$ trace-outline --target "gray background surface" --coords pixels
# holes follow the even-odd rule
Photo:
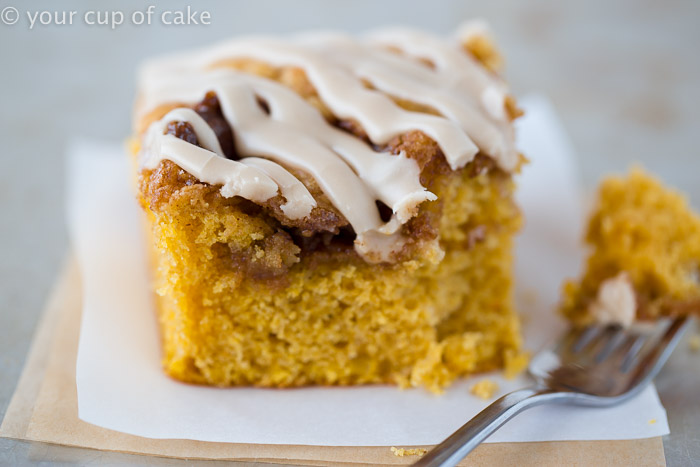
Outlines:
[[[66,143],[77,135],[120,140],[129,134],[135,68],[141,59],[154,54],[207,43],[236,34],[256,32],[281,33],[306,28],[336,28],[358,31],[385,24],[409,24],[447,33],[464,19],[483,16],[490,22],[507,60],[506,76],[517,94],[543,92],[552,99],[578,151],[583,184],[590,190],[603,173],[623,170],[636,161],[687,193],[695,206],[700,206],[700,148],[700,2],[692,0],[566,1],[379,1],[270,1],[192,2],[194,9],[210,11],[212,25],[164,26],[157,20],[150,26],[121,25],[115,29],[84,24],[80,15],[89,9],[118,10],[127,14],[145,8],[145,2],[47,2],[0,0],[0,9],[14,5],[22,14],[13,27],[0,23],[0,161],[0,254],[0,418],[4,414],[22,367],[43,303],[68,247],[63,208],[65,188],[63,154]],[[690,355],[687,344],[682,344],[657,382],[663,402],[669,410],[672,433],[664,442],[670,466],[700,464],[700,354]],[[0,438],[0,464],[18,464],[48,461],[59,462],[179,465],[185,461],[150,458],[25,443]],[[73,25],[36,26],[30,31],[26,11],[79,11]],[[154,2],[157,11],[182,9],[188,2]]]

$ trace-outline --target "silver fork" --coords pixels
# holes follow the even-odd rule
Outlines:
[[[663,320],[656,325],[638,324],[626,329],[613,325],[572,329],[555,345],[538,353],[531,361],[529,371],[536,383],[533,387],[512,392],[498,399],[414,464],[416,466],[454,466],[469,453],[513,416],[527,408],[550,402],[565,402],[580,405],[603,407],[619,404],[637,394],[654,378],[669,356],[690,322],[690,318],[683,317],[672,320]]]

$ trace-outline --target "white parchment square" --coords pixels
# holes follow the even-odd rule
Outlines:
[[[188,439],[219,442],[345,446],[435,445],[488,404],[470,394],[468,387],[484,375],[454,384],[440,397],[419,389],[399,391],[396,387],[309,388],[280,390],[247,388],[219,389],[180,384],[165,376],[160,367],[159,337],[148,277],[138,207],[130,186],[127,157],[119,145],[83,141],[72,146],[69,156],[68,220],[72,243],[77,254],[83,278],[83,310],[76,376],[80,419],[97,426],[148,438]],[[565,134],[547,99],[535,96],[521,101],[527,115],[518,122],[519,146],[532,161],[520,175],[518,199],[526,217],[526,227],[517,242],[517,299],[522,312],[528,349],[536,350],[560,333],[564,326],[553,310],[563,278],[577,274],[581,253],[579,243],[584,215],[576,175],[575,159]],[[659,436],[669,433],[666,414],[652,385],[629,402],[613,408],[597,409],[566,406],[538,406],[516,417],[487,441],[492,442],[633,439]],[[530,384],[526,375],[511,382],[490,374],[500,385],[499,395]]]

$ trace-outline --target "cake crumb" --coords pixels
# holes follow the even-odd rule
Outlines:
[[[691,351],[694,352],[700,352],[700,334],[696,334],[696,335],[691,336],[689,340],[689,346]]]
[[[458,30],[457,35],[463,48],[470,53],[491,72],[498,73],[503,67],[503,59],[495,45],[489,26],[483,20],[472,20],[462,25]]]
[[[492,398],[494,394],[498,389],[498,384],[493,381],[489,379],[485,379],[480,381],[472,386],[470,392],[475,395],[481,398],[486,400]]]
[[[655,424],[657,421],[657,419],[653,418],[655,419],[650,419],[648,423],[651,425]]]
[[[422,456],[427,453],[427,448],[408,448],[410,449],[391,447],[391,450],[394,455],[398,457],[411,456]]]
[[[530,360],[530,354],[526,352],[507,351],[505,355],[504,376],[509,380],[513,379],[526,369]]]

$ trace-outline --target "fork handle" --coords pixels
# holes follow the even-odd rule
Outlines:
[[[444,441],[429,452],[413,465],[423,467],[454,466],[507,421],[525,409],[537,405],[567,398],[568,394],[545,388],[533,387],[512,392],[497,400],[483,410]]]

